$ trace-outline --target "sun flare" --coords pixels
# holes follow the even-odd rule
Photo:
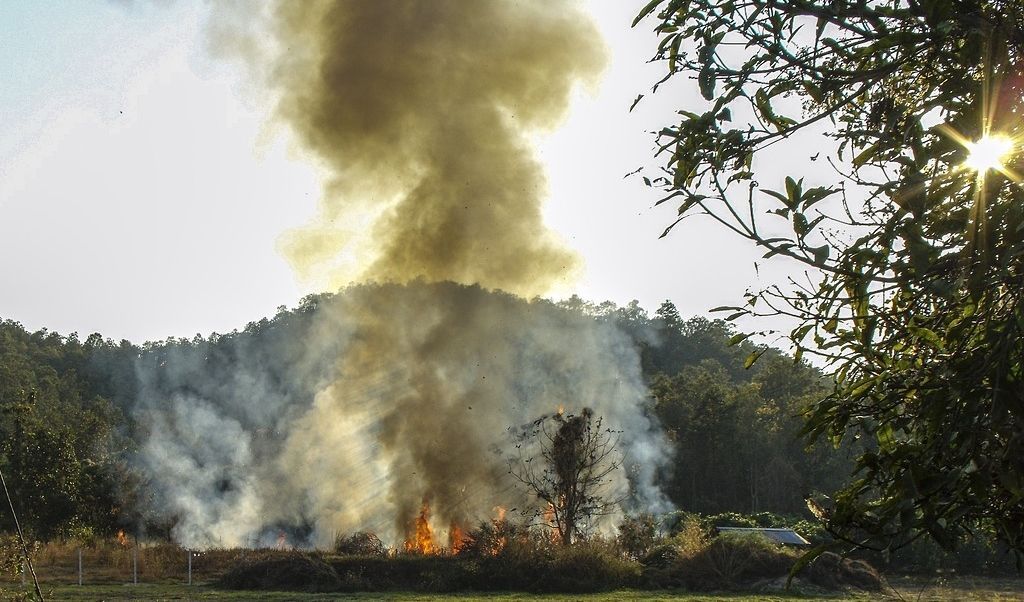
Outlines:
[[[1007,137],[996,135],[986,136],[975,142],[967,145],[969,155],[965,162],[966,166],[981,173],[994,169],[1001,171],[1004,167],[1004,162],[1008,157],[1013,147],[1013,141]]]

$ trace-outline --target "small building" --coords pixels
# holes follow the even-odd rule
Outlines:
[[[793,530],[788,528],[757,528],[735,527],[715,527],[719,533],[737,533],[755,535],[753,534],[761,535],[772,541],[785,545],[802,547],[811,545],[811,543]]]

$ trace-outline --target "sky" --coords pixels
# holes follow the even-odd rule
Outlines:
[[[280,127],[269,126],[272,107],[238,72],[238,66],[210,55],[205,2],[36,2],[10,0],[0,4],[0,318],[19,321],[27,328],[141,341],[229,332],[317,291],[298,279],[280,251],[281,234],[308,221],[315,211],[325,173]],[[548,182],[545,221],[583,259],[584,271],[578,281],[553,295],[577,294],[592,301],[639,302],[651,312],[668,299],[686,316],[704,314],[714,306],[740,304],[743,292],[771,272],[754,270],[759,252],[706,220],[686,220],[664,239],[658,237],[675,216],[675,207],[654,207],[659,195],[627,172],[655,164],[651,131],[673,120],[673,112],[700,97],[687,81],[663,89],[630,112],[629,105],[663,75],[663,65],[647,63],[658,42],[647,26],[629,28],[637,6],[620,0],[594,0],[584,4],[603,34],[591,51],[605,45],[610,61],[598,85],[576,91],[569,115],[557,130],[533,136],[537,157],[545,166]],[[783,178],[782,165],[765,164],[759,168]]]

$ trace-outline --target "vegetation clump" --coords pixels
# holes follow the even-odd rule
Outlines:
[[[1024,348],[1022,336],[1024,253],[1021,123],[1024,107],[1020,69],[1024,61],[1024,5],[1015,1],[752,0],[745,2],[651,0],[640,11],[633,25],[649,19],[660,39],[653,59],[664,63],[667,73],[654,87],[695,80],[703,101],[687,102],[655,135],[659,166],[642,177],[673,207],[665,233],[696,215],[716,222],[789,273],[772,283],[752,288],[736,306],[717,308],[732,319],[784,317],[794,357],[817,356],[830,377],[827,393],[811,401],[803,414],[805,440],[857,447],[855,478],[837,489],[820,513],[837,539],[887,554],[926,535],[950,551],[982,526],[1017,554],[1024,554],[1020,387]],[[758,163],[771,155],[790,157],[783,174]],[[805,135],[817,136],[813,149],[804,145]]]
[[[582,593],[606,591],[638,585],[642,567],[623,557],[621,550],[614,543],[593,539],[566,546],[552,540],[550,534],[542,530],[524,531],[519,536],[508,541],[497,553],[476,558],[478,589],[496,591],[527,591],[537,593]]]
[[[335,569],[318,554],[302,553],[297,552],[288,555],[240,562],[228,570],[219,580],[219,586],[229,589],[260,590],[284,590],[318,592],[338,591],[341,587],[342,583]]]
[[[830,552],[825,552],[815,559],[805,571],[807,579],[814,584],[831,589],[839,589],[846,586],[851,586],[861,590],[878,591],[882,590],[882,579],[877,570],[864,560],[845,558]]]
[[[367,532],[359,532],[348,535],[338,534],[335,539],[334,548],[334,552],[338,554],[364,556],[383,556],[387,555],[387,548],[376,534]]]

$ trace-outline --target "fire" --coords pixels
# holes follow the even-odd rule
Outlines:
[[[130,543],[124,531],[123,530],[119,530],[116,535],[117,542],[124,547],[129,547]]]
[[[506,516],[507,510],[501,506],[495,506],[495,517],[492,522],[496,532],[501,533],[505,532],[507,526],[506,521]],[[491,556],[496,556],[502,552],[508,544],[508,535],[502,534],[496,538],[491,547],[490,552]]]
[[[559,541],[555,512],[555,508],[553,504],[549,503],[543,514],[544,523],[550,530],[550,540],[554,543],[558,543]]]
[[[276,549],[280,550],[284,550],[288,548],[287,536],[284,530],[279,530],[276,543]]]
[[[428,503],[424,500],[419,515],[415,522],[415,532],[413,537],[406,540],[404,546],[406,552],[418,553],[426,555],[438,553],[438,548],[434,541],[433,533],[429,523],[430,517],[430,508]]]
[[[450,524],[449,533],[449,551],[453,554],[458,553],[466,543],[468,538],[467,534],[454,521]]]
[[[558,408],[557,409],[557,414],[560,416],[564,414],[565,408],[563,404],[559,404]]]

